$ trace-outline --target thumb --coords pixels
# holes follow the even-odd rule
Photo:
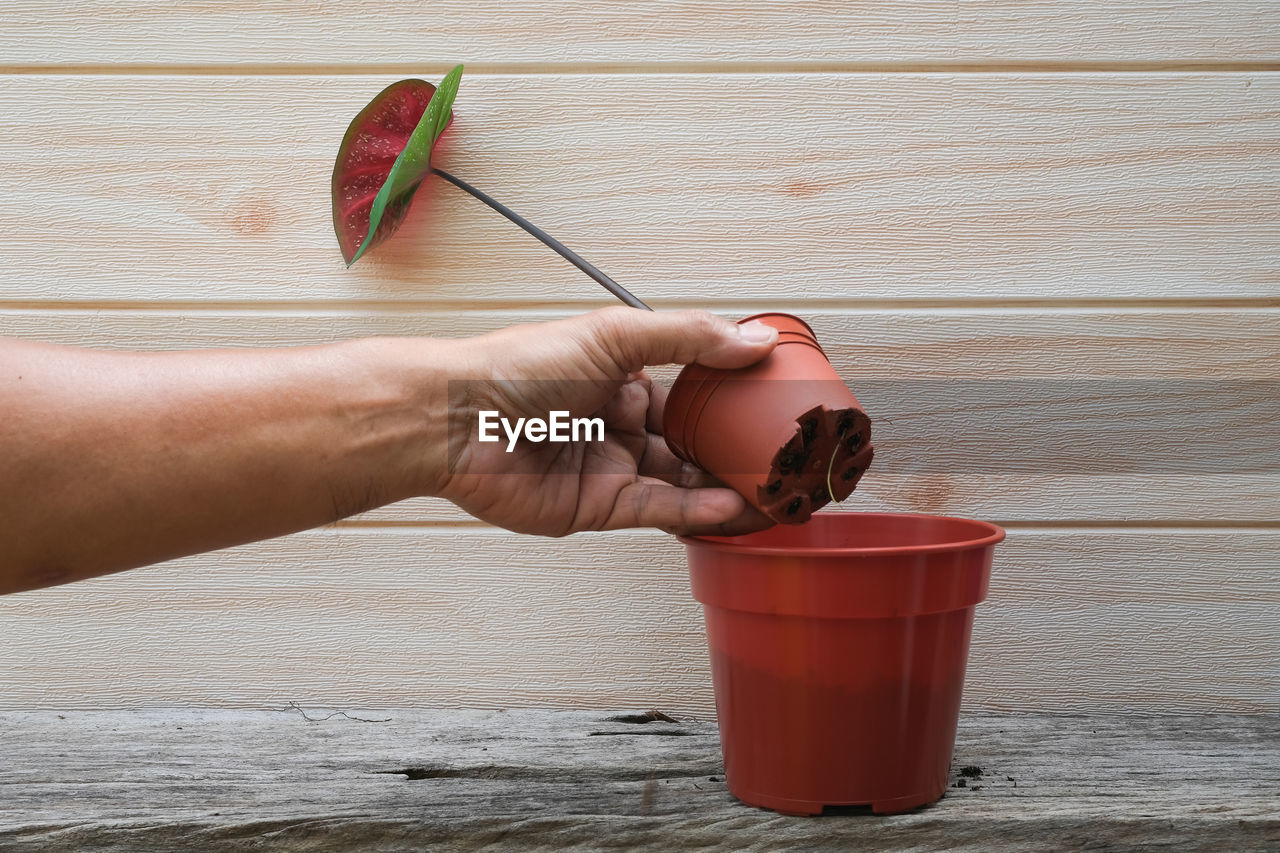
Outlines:
[[[710,367],[725,368],[745,367],[758,361],[774,349],[778,339],[777,329],[756,321],[741,326],[707,311],[690,310],[666,312],[654,312],[622,307],[614,307],[589,313],[582,318],[595,344],[611,356],[617,365],[631,373],[649,365],[696,362]]]
[[[736,535],[744,525],[747,531],[769,526],[767,518],[763,526],[756,522],[762,518],[740,495],[728,488],[705,488],[689,489],[642,479],[623,488],[617,495],[613,509],[601,529],[641,528],[650,527],[674,533],[708,532],[721,535]]]

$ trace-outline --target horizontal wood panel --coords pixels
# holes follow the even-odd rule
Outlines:
[[[1280,74],[812,74],[484,76],[467,78],[438,161],[522,211],[653,303],[894,299],[1278,299],[1280,282]],[[606,298],[596,285],[475,200],[434,180],[399,236],[350,271],[343,268],[330,223],[329,174],[347,120],[392,76],[148,77],[0,76],[0,222],[7,238],[0,301],[29,304],[63,301],[432,301],[455,306],[494,300],[530,304]]]
[[[1185,379],[1260,380],[1280,379],[1280,309],[1068,309],[836,310],[774,304],[772,308],[797,310],[810,324],[839,374],[848,381],[1005,378]],[[102,308],[33,310],[0,308],[0,335],[95,347],[148,350],[306,345],[373,335],[461,338],[518,324],[552,321],[578,315],[586,309],[434,310],[430,307],[369,307],[226,310],[193,306],[181,309]],[[716,309],[733,319],[765,307],[757,306]],[[654,376],[674,371],[653,369]]]
[[[1203,526],[1207,524],[1276,525],[1280,516],[1280,474],[1180,474],[1162,473],[1119,475],[1097,473],[1030,475],[968,473],[963,476],[936,472],[913,476],[887,475],[874,466],[848,500],[823,511],[835,512],[891,511],[932,513],[980,518],[1002,524],[1052,523],[1056,524],[1105,523]],[[350,519],[349,524],[423,524],[473,522],[470,516],[442,498],[419,498],[391,505]]]
[[[1273,3],[1226,0],[1212,2],[1140,0],[1112,3],[1090,0],[1069,4],[1047,0],[938,0],[841,3],[799,2],[754,4],[731,0],[705,2],[570,0],[477,3],[458,0],[390,5],[364,0],[334,5],[318,2],[238,2],[200,5],[199,10],[142,0],[119,2],[12,0],[6,4],[0,54],[7,63],[181,63],[211,65],[303,63],[333,65],[479,63],[570,63],[834,61],[839,62],[1226,60],[1280,60],[1280,12]]]
[[[0,627],[6,639],[0,670],[0,706],[7,708],[136,707],[177,704],[235,706],[355,703],[362,707],[455,706],[661,707],[671,713],[714,713],[699,607],[689,596],[683,550],[675,539],[651,532],[581,535],[562,540],[533,539],[485,529],[318,530],[77,585],[0,598]],[[1125,531],[1094,528],[1065,531],[1019,529],[999,548],[990,599],[977,610],[967,695],[969,708],[1035,710],[1280,710],[1280,636],[1274,616],[1280,604],[1277,531]]]
[[[1280,473],[1275,464],[1277,441],[1266,390],[1280,379],[1280,310],[1052,311],[815,311],[806,313],[839,371],[855,390],[875,388],[875,397],[863,396],[875,421],[880,462],[846,507],[951,513],[1007,521],[1273,522],[1280,517]],[[469,335],[517,323],[566,317],[566,312],[376,310],[192,311],[144,310],[0,311],[0,334],[73,344],[144,349],[305,344],[368,335]],[[443,500],[416,500],[375,511],[366,520],[409,522],[459,521],[468,517]],[[922,386],[936,396],[953,380],[958,391],[974,379],[985,382],[985,396],[932,410],[918,400]],[[980,470],[971,456],[1001,456],[995,470]],[[972,437],[954,448],[950,439],[967,424]],[[656,368],[655,375],[669,381],[673,371]],[[1152,390],[1166,389],[1167,397],[1151,399]],[[1096,396],[1081,397],[1079,381]],[[1184,463],[1181,454],[1201,454]]]

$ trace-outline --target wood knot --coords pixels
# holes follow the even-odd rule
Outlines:
[[[943,475],[920,475],[903,488],[902,497],[910,510],[927,513],[939,513],[949,506],[955,487],[951,479]]]
[[[825,184],[815,181],[799,179],[795,179],[787,182],[782,186],[782,192],[789,196],[800,198],[806,198],[814,196],[823,192],[828,188]]]
[[[232,228],[239,236],[256,236],[266,233],[274,227],[276,218],[274,207],[263,199],[254,198],[237,208],[233,213],[230,220]]]

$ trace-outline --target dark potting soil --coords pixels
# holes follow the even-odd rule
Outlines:
[[[820,405],[806,412],[797,419],[795,432],[773,457],[771,471],[756,495],[760,505],[771,518],[778,522],[798,524],[807,521],[813,513],[832,501],[843,501],[851,494],[873,459],[874,449],[870,442],[871,426],[869,418],[860,408],[832,409]]]

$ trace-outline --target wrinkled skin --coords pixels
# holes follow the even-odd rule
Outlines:
[[[744,341],[736,324],[703,312],[648,312],[616,307],[557,323],[516,326],[471,340],[466,374],[479,381],[455,383],[451,411],[453,437],[468,436],[464,447],[457,448],[441,494],[477,517],[519,532],[558,536],[578,531],[652,526],[672,532],[734,535],[764,528],[773,524],[733,491],[671,453],[660,434],[666,389],[650,381],[644,365],[696,361],[715,367],[740,367],[757,361],[772,348],[771,330],[761,329],[762,341]],[[499,410],[506,418],[547,417],[550,410],[568,410],[572,416],[602,417],[606,426],[605,442],[521,442],[508,454],[506,437],[492,444],[475,440],[478,409]]]

